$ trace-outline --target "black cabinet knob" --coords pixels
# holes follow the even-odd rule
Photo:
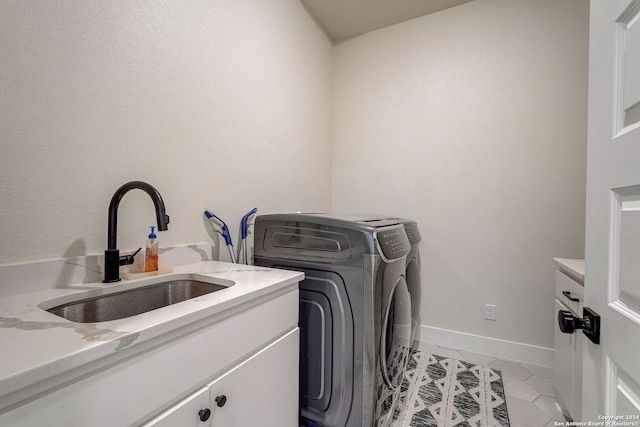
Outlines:
[[[215,398],[216,403],[218,407],[222,407],[226,404],[227,398],[225,395],[220,395]]]
[[[206,409],[201,409],[198,414],[200,421],[205,422],[210,418],[211,412],[209,408],[204,408]]]

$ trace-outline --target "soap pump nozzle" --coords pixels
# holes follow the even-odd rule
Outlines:
[[[156,239],[155,226],[150,226],[151,231],[148,237],[146,246],[145,259],[144,271],[147,272],[158,271],[158,263],[159,247],[158,242]]]

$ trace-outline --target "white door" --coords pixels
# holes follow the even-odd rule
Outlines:
[[[601,316],[601,338],[598,346],[585,338],[583,354],[583,421],[614,421],[612,425],[638,425],[640,413],[640,0],[591,0],[590,5],[589,113],[588,145],[585,304]],[[620,416],[617,420],[604,417]]]

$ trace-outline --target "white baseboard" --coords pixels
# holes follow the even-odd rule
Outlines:
[[[553,367],[554,353],[553,349],[516,342],[487,337],[450,330],[421,325],[418,338],[422,342],[434,344],[441,346],[488,355],[498,358],[511,360],[536,365],[548,367]]]

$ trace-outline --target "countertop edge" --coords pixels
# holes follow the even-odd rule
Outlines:
[[[578,280],[584,283],[585,273],[585,261],[582,259],[553,258],[554,262],[559,269],[564,272],[568,274]]]

